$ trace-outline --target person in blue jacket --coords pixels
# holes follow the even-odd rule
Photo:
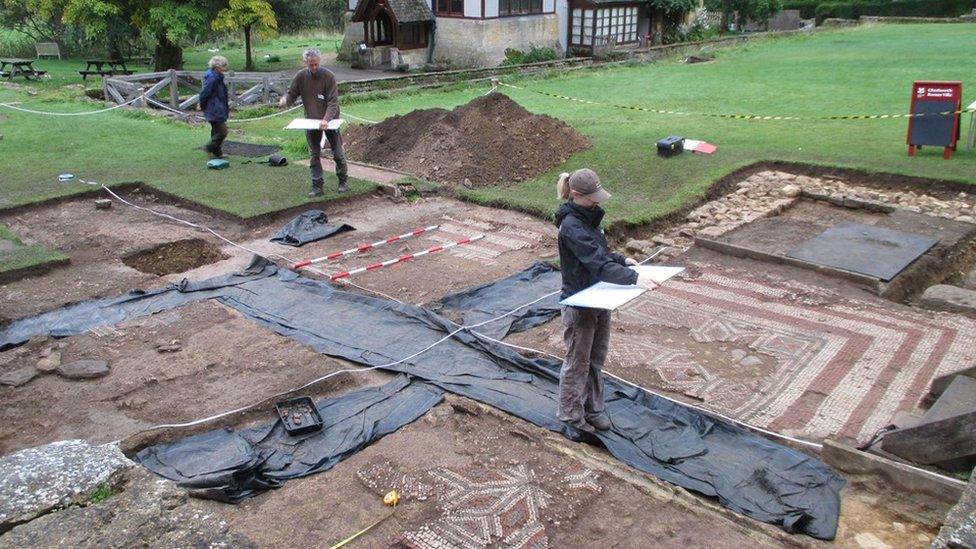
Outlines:
[[[222,56],[213,56],[208,63],[209,68],[204,74],[203,84],[199,97],[199,105],[204,112],[204,116],[211,126],[211,140],[204,148],[212,158],[223,158],[222,145],[228,133],[227,122],[229,115],[228,90],[224,80],[224,74],[228,69],[228,60]]]
[[[593,171],[585,168],[560,175],[557,185],[557,197],[566,201],[557,211],[558,247],[562,280],[562,300],[600,281],[623,285],[640,285],[650,290],[657,285],[649,278],[638,275],[637,271],[628,267],[639,265],[634,259],[611,252],[600,225],[605,213],[599,204],[612,196],[602,187],[598,175]],[[562,311],[566,356],[560,371],[559,386],[558,418],[573,427],[591,433],[612,428],[612,423],[605,410],[602,370],[609,351],[610,323],[610,311],[604,309],[563,306]]]

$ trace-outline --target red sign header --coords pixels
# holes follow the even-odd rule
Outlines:
[[[936,101],[961,101],[961,82],[943,82],[933,81],[929,82],[921,81],[914,82],[914,100],[919,101],[933,100]]]

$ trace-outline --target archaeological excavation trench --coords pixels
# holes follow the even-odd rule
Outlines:
[[[291,216],[252,226],[217,220],[221,232],[257,251],[300,261],[425,226],[439,225],[440,231],[324,265],[323,272],[337,272],[477,235],[485,239],[426,259],[370,273],[344,287],[351,308],[328,321],[330,345],[298,333],[324,336],[290,317],[285,330],[256,296],[276,286],[270,276],[230,293],[103,322],[90,313],[50,328],[41,321],[28,330],[21,320],[92,299],[113,300],[134,288],[144,290],[214,279],[248,268],[252,255],[189,230],[122,208],[95,210],[87,199],[64,202],[1,220],[26,237],[69,254],[72,262],[44,275],[0,285],[0,331],[8,348],[0,353],[0,375],[23,382],[4,388],[0,455],[71,437],[101,443],[119,440],[156,424],[188,422],[254,403],[349,367],[386,364],[427,345],[406,335],[395,345],[366,345],[380,331],[361,328],[351,320],[364,303],[384,303],[383,310],[436,311],[457,322],[476,322],[473,312],[436,304],[445,296],[504,279],[555,255],[554,226],[529,216],[435,197],[404,207],[379,196],[330,209],[329,218],[356,228],[296,249],[268,241]],[[669,397],[777,433],[817,443],[828,437],[859,445],[896,419],[921,418],[932,380],[972,365],[974,321],[932,298],[932,286],[963,286],[972,262],[971,198],[910,196],[809,177],[762,171],[662,232],[626,243],[630,253],[643,259],[662,243],[672,246],[663,262],[687,267],[683,276],[615,313],[608,373]],[[708,545],[721,530],[721,546],[779,546],[794,538],[772,526],[725,511],[714,499],[697,498],[654,477],[705,492],[669,477],[698,458],[686,445],[652,476],[624,464],[613,441],[602,441],[615,456],[565,439],[536,414],[420,369],[414,372],[446,394],[379,439],[357,447],[323,473],[290,481],[233,505],[202,499],[183,500],[172,512],[184,517],[213,514],[225,521],[220,534],[263,544],[340,539],[379,519],[376,503],[387,485],[400,486],[404,500],[396,515],[369,533],[365,546],[484,546],[585,545],[602,541],[623,546],[651,537],[670,547]],[[870,482],[852,474],[841,493],[836,539],[846,545],[876,539],[893,547],[923,546],[935,536],[946,501],[894,507]],[[837,255],[795,257],[808,240],[844,223],[881,230],[860,240],[891,252],[890,238],[921,239],[894,274],[860,272]],[[122,449],[138,460],[170,453],[222,426],[272,439],[273,403],[266,402],[251,410],[192,427],[156,430],[125,441]],[[337,406],[352,394],[393,393],[394,367],[365,373],[342,373],[298,393]],[[563,352],[556,305],[542,301],[522,327],[491,336],[558,356]],[[296,299],[274,314],[317,305],[318,274],[294,275],[275,279],[306,299]],[[14,527],[0,541],[36,543],[65,510]],[[477,502],[498,485],[506,486],[504,499],[479,510],[479,519],[502,525],[476,534],[470,518]],[[138,466],[121,471],[118,501],[126,501],[150,473]],[[83,380],[65,375],[79,361],[103,361],[108,371]],[[176,205],[154,205],[174,215],[201,221],[205,215]],[[196,479],[196,496],[210,496],[226,488]],[[520,290],[535,297],[551,290],[545,278]],[[267,529],[264,518],[274,509],[280,527]],[[134,294],[124,301],[135,310],[147,301]],[[790,450],[792,457],[811,459],[818,452]],[[264,451],[253,435],[245,436],[256,452]],[[621,385],[621,406],[633,396]],[[531,369],[539,381],[551,374]],[[334,502],[313,508],[308,500]],[[504,374],[519,382],[522,371]]]

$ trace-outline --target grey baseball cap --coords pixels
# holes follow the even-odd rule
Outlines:
[[[592,169],[584,168],[572,172],[569,178],[568,182],[570,189],[578,192],[590,200],[598,203],[606,200],[610,198],[611,194],[602,187],[598,176]]]

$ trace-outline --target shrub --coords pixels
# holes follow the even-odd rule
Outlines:
[[[976,7],[976,0],[908,0],[877,1],[831,2],[822,3],[817,6],[815,13],[818,25],[826,18],[856,19],[862,16],[905,17],[956,17],[969,12]]]
[[[542,47],[530,46],[530,50],[526,52],[509,48],[505,50],[505,59],[502,63],[502,66],[508,66],[556,60],[560,57],[557,51],[550,47]]]

